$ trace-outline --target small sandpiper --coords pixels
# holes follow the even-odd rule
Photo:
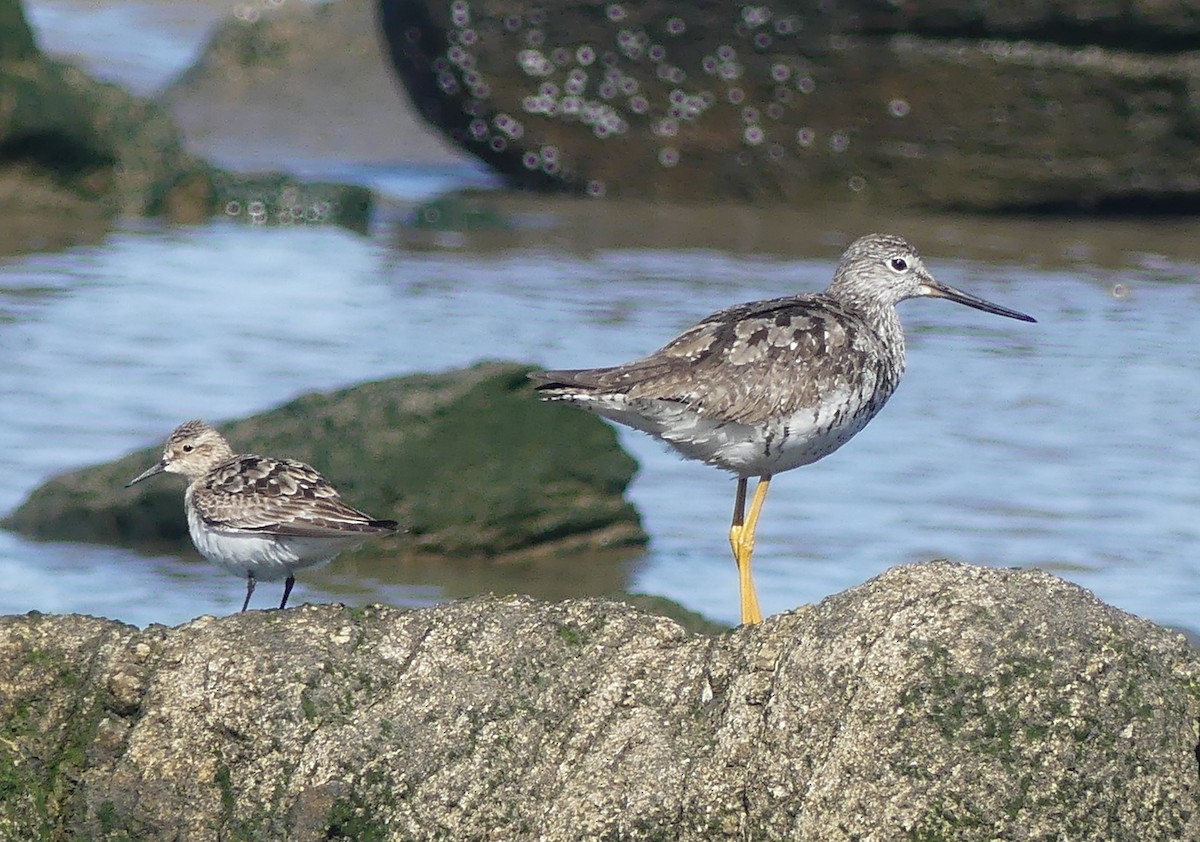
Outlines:
[[[750,568],[756,527],[772,476],[816,461],[840,448],[870,421],[896,389],[905,369],[905,340],[895,305],[913,297],[942,297],[982,311],[1028,322],[1036,320],[939,282],[927,271],[916,249],[899,236],[872,234],[859,239],[846,248],[827,291],[745,303],[714,313],[647,357],[614,367],[536,372],[530,375],[546,398],[571,403],[659,438],[685,456],[734,473],[738,479],[729,539],[739,571],[742,623],[762,621]],[[748,477],[760,477],[747,516],[745,508]]]
[[[178,426],[169,436],[160,461],[128,483],[127,487],[162,472],[182,474],[189,482],[183,500],[192,541],[202,555],[246,580],[246,595],[241,611],[246,611],[257,580],[274,581],[287,576],[280,609],[284,609],[295,581],[294,571],[330,561],[339,553],[375,535],[391,534],[399,528],[396,521],[375,519],[345,504],[330,483],[311,466],[297,461],[234,453],[227,441],[211,426],[197,419]]]

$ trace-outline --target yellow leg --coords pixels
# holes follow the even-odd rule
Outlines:
[[[739,477],[732,525],[730,531],[730,543],[738,569],[742,624],[755,624],[763,621],[751,572],[751,558],[753,553],[757,523],[769,488],[770,476],[763,476],[758,480],[748,517],[744,519],[744,509],[747,480]]]

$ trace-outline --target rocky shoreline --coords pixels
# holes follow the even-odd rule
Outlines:
[[[768,840],[803,839],[1185,839],[1200,835],[1200,791],[1195,724],[1200,718],[1200,661],[1180,636],[1107,606],[1085,591],[1040,571],[994,570],[936,562],[902,567],[822,602],[719,636],[691,634],[672,621],[613,602],[582,599],[547,605],[523,597],[476,598],[419,611],[327,605],[196,620],[175,628],[136,628],[92,617],[32,615],[0,618],[0,831],[9,839],[160,839],[199,838],[408,840],[581,839]]]
[[[942,561],[897,567],[863,585],[750,627],[724,631],[652,598],[535,600],[524,596],[474,596],[423,610],[313,605],[140,629],[108,619],[34,613],[0,618],[0,839],[301,839],[410,840],[1167,839],[1200,839],[1200,657],[1182,636],[1104,604],[1087,591],[1039,570],[995,570]],[[648,244],[729,242],[734,253],[757,253],[765,240],[818,241],[826,229],[782,213],[770,226],[730,208],[786,200],[820,213],[831,203],[983,210],[1195,209],[1195,15],[1145,5],[1118,13],[1038,6],[829,5],[825,18],[789,7],[742,7],[731,24],[727,7],[611,3],[583,6],[381,0],[383,13],[424,16],[418,30],[389,28],[423,113],[519,184],[643,199],[607,221],[642,232]],[[366,189],[224,174],[183,142],[168,109],[209,149],[290,136],[366,66],[370,2],[354,0],[223,26],[200,63],[157,103],[135,98],[39,54],[16,0],[0,4],[0,168],[0,253],[98,237],[121,213],[200,222],[215,212],[251,220],[367,225],[373,200]],[[520,363],[485,363],[463,370],[396,378],[298,398],[267,413],[221,425],[235,446],[313,462],[356,504],[409,530],[351,556],[380,565],[555,563],[565,591],[648,540],[625,493],[636,466],[598,418],[535,400]],[[121,459],[48,480],[2,523],[28,537],[190,551],[178,483],[122,487],[160,454],[158,441]],[[459,151],[353,116],[366,99],[384,112],[379,65],[371,81],[339,102],[310,149],[456,158]],[[648,102],[623,136],[602,138],[582,119],[560,119],[564,95],[603,100],[605,51],[621,48],[642,50],[614,65]],[[674,53],[650,57],[682,27],[695,39],[687,78],[721,78],[723,101],[693,118],[669,115]],[[595,249],[607,235],[581,202],[559,201],[549,213],[576,218],[562,231],[525,233],[563,248]],[[468,207],[457,215],[494,226],[505,248],[517,238],[487,210]],[[779,43],[801,44],[806,64],[777,68]],[[808,126],[812,141],[774,156],[775,128],[795,142]],[[508,195],[502,213],[526,212],[529,197]],[[665,196],[682,201],[695,215],[655,203]],[[982,234],[962,252],[995,247]],[[780,32],[797,15],[806,26]]]

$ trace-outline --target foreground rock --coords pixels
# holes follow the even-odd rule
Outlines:
[[[999,571],[940,563],[904,567],[823,602],[717,638],[692,636],[671,621],[601,600],[544,605],[525,598],[476,599],[416,612],[324,606],[201,619],[175,629],[134,627],[87,617],[31,615],[0,620],[0,824],[5,838],[173,839],[184,838],[441,840],[508,839],[1197,839],[1200,796],[1195,723],[1200,715],[1200,664],[1180,636],[1112,609],[1080,589],[1039,571]]]
[[[435,126],[517,184],[602,194],[680,200],[727,199],[814,203],[850,199],[895,205],[987,210],[1193,210],[1200,208],[1197,59],[1200,14],[1195,5],[1015,2],[983,4],[845,2],[819,5],[794,0],[766,5],[629,0],[598,4],[537,0],[378,0],[394,64],[418,107]]]
[[[536,400],[528,386],[524,366],[485,363],[465,370],[374,382],[331,393],[305,395],[275,410],[219,427],[237,450],[299,459],[317,466],[351,503],[378,517],[398,520],[408,532],[368,543],[357,551],[361,558],[430,555],[516,559],[551,554],[595,552],[646,543],[636,511],[622,497],[637,465],[619,446],[612,428],[596,418]],[[117,461],[56,477],[34,491],[3,523],[6,528],[46,539],[190,547],[182,505],[182,480],[168,478],[125,489],[125,483],[161,457],[161,441]]]

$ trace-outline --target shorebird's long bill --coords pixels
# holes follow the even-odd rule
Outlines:
[[[1006,308],[929,278],[921,287],[922,294],[926,296],[943,298],[986,312],[1014,319],[1033,323],[1037,320],[1024,313]]]
[[[166,465],[165,461],[160,461],[136,477],[128,483],[126,487],[130,487],[135,484],[152,476],[162,473],[165,469]]]

